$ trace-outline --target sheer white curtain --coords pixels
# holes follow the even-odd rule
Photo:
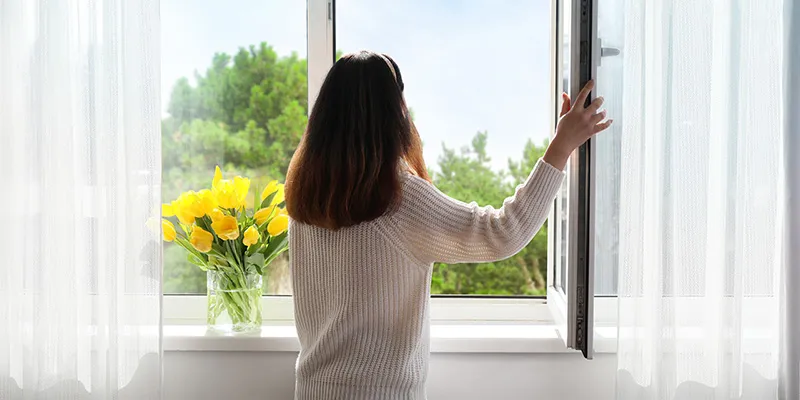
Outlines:
[[[160,361],[160,201],[159,0],[1,0],[0,9],[0,201],[0,399],[159,399],[161,374]]]
[[[785,94],[787,22],[784,16],[791,0],[678,0],[652,1],[626,0],[624,13],[625,43],[621,53],[624,73],[621,169],[618,374],[618,399],[784,399],[781,387],[789,381],[780,359],[787,350],[782,340],[788,332],[782,316],[784,307],[799,307],[787,303],[785,241],[787,215],[784,155],[787,131],[784,118],[788,111]]]

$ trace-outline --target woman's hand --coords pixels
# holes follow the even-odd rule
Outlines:
[[[584,107],[587,98],[594,86],[594,81],[588,81],[572,104],[567,94],[562,94],[563,100],[560,120],[556,129],[556,134],[543,157],[544,161],[556,168],[563,170],[570,155],[573,151],[594,135],[606,129],[612,124],[613,120],[602,121],[606,118],[606,110],[598,111],[604,102],[602,97],[596,98],[588,107]]]

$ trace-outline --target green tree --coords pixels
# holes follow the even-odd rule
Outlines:
[[[542,295],[546,294],[546,277],[548,242],[547,231],[547,223],[546,221],[541,230],[523,250],[512,258],[522,268],[527,280],[532,284],[532,291],[536,294]],[[546,139],[540,147],[536,145],[529,139],[526,144],[521,159],[517,162],[509,159],[509,169],[512,185],[514,185],[524,182],[533,169],[537,161],[543,156],[546,149],[549,143]]]
[[[526,145],[522,160],[518,162],[509,161],[509,171],[493,171],[490,164],[491,160],[486,151],[488,132],[478,132],[473,139],[470,146],[462,149],[458,152],[445,146],[438,161],[439,171],[433,174],[434,184],[444,192],[457,199],[468,202],[475,202],[481,206],[488,205],[497,208],[501,207],[504,199],[512,194],[515,186],[525,179],[543,152],[545,147],[538,147],[529,141]],[[511,258],[493,263],[448,265],[444,264],[435,264],[431,289],[434,293],[449,294],[495,294],[512,295],[519,294],[540,295],[545,293],[545,286],[547,247],[546,229],[543,229],[525,249]]]
[[[226,172],[242,174],[254,178],[252,188],[261,188],[271,179],[284,180],[289,161],[307,124],[307,62],[294,54],[281,58],[266,42],[259,45],[240,49],[233,57],[224,53],[214,54],[210,67],[203,74],[195,73],[196,85],[192,86],[187,78],[180,78],[173,87],[168,107],[169,117],[162,121],[163,186],[162,195],[166,202],[173,199],[182,191],[208,187],[216,165],[224,166]],[[203,292],[206,277],[186,260],[176,245],[165,244],[165,261],[169,266],[165,275],[165,292]]]

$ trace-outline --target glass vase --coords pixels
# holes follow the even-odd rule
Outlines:
[[[225,334],[251,333],[260,331],[262,322],[262,276],[258,274],[232,274],[216,271],[207,271],[208,306],[207,313],[207,322],[209,330]]]

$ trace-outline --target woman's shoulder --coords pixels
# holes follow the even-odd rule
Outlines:
[[[401,195],[398,209],[402,212],[423,213],[429,213],[435,211],[434,209],[439,208],[447,209],[460,202],[451,198],[442,192],[432,183],[410,172],[405,172],[401,174]]]
[[[401,193],[403,198],[418,196],[438,191],[432,183],[420,177],[409,171],[404,171],[400,173]]]

